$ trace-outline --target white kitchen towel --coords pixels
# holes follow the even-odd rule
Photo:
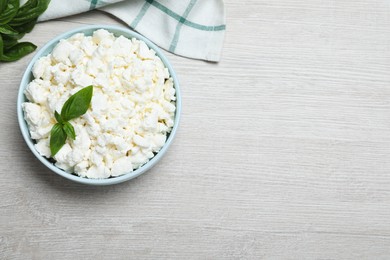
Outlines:
[[[216,62],[220,60],[225,30],[225,16],[223,0],[116,0],[52,0],[48,8],[44,14],[38,19],[42,21],[85,12],[94,9],[98,9],[111,14],[122,20],[135,30],[148,38],[156,44],[165,49],[173,53],[186,57]]]

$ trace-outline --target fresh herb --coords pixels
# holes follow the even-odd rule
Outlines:
[[[60,115],[57,111],[53,112],[57,122],[51,130],[50,143],[50,148],[52,157],[60,150],[65,143],[68,137],[75,140],[76,136],[74,128],[70,122],[67,121],[78,117],[86,113],[90,105],[92,97],[93,91],[93,86],[89,86],[80,90],[74,94],[65,102],[63,106]]]
[[[25,34],[30,32],[34,27],[38,18],[47,8],[51,0],[28,0],[22,7],[19,0],[0,0],[0,61],[6,62],[15,61],[34,51],[37,47],[33,44],[29,42],[18,42]]]
[[[66,141],[67,137],[65,130],[63,129],[63,125],[59,124],[61,123],[57,123],[52,127],[51,131],[50,144],[51,155],[53,156],[62,148]]]

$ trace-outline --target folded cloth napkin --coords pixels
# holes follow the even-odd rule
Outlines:
[[[161,47],[173,53],[191,58],[199,59],[216,62],[220,60],[225,30],[225,22],[224,5],[222,0],[111,0],[51,0],[49,7],[39,18],[40,21],[48,20],[84,12],[94,9],[98,9],[111,14],[122,20],[135,30],[142,34]]]

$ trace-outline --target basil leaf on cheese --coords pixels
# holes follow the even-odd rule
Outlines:
[[[66,141],[67,135],[65,131],[60,123],[56,123],[51,130],[50,137],[50,145],[51,155],[54,156],[62,148]]]
[[[68,121],[74,118],[76,118],[84,114],[88,109],[89,108],[92,97],[93,91],[93,86],[89,86],[80,90],[70,97],[64,104],[61,111],[61,116],[64,121]]]

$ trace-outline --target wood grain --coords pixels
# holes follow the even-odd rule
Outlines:
[[[258,0],[234,1],[226,0],[227,30],[222,61],[217,64],[187,59],[167,53],[180,79],[183,99],[183,115],[177,138],[168,153],[154,169],[133,181],[109,187],[89,187],[72,183],[50,172],[35,159],[25,144],[19,131],[16,116],[16,97],[21,76],[32,55],[14,63],[0,64],[1,147],[0,152],[0,259],[388,259],[390,255],[390,8],[388,1]],[[101,12],[93,12],[39,24],[27,38],[40,46],[56,35],[81,25],[98,23],[117,24],[121,22]]]

